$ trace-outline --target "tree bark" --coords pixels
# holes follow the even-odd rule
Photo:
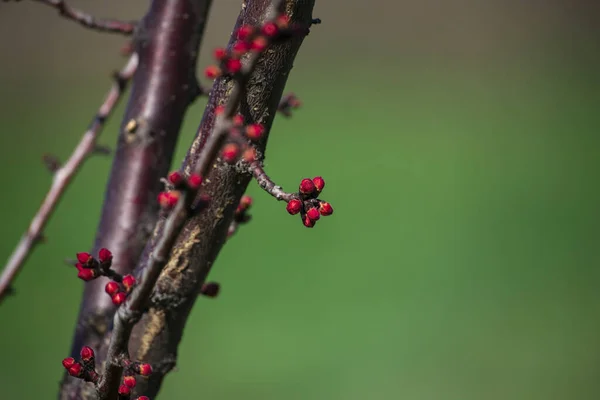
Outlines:
[[[170,260],[163,271],[152,296],[149,310],[135,328],[129,346],[130,354],[133,359],[149,363],[153,366],[153,374],[147,379],[140,379],[135,389],[135,395],[145,395],[153,398],[157,393],[166,374],[175,366],[178,348],[190,311],[209,272],[226,239],[228,229],[232,221],[234,212],[251,178],[247,168],[216,163],[206,179],[201,193],[210,197],[209,207],[187,222],[172,251]],[[304,36],[300,35],[274,45],[263,54],[247,86],[246,95],[241,104],[240,111],[247,123],[258,122],[270,129],[290,71]],[[183,168],[188,174],[196,161],[214,127],[216,106],[226,103],[233,82],[227,78],[220,78],[214,84],[200,127],[183,164]],[[243,3],[229,46],[235,41],[235,30],[243,24],[258,25],[263,22],[271,6],[271,0],[248,0]],[[285,5],[286,14],[291,18],[291,24],[297,23],[309,27],[311,23],[314,0],[286,0]],[[264,155],[268,134],[256,146],[259,155]],[[144,268],[145,261],[152,250],[152,242],[145,249],[139,268]],[[156,238],[160,234],[162,225],[160,221],[152,238]]]
[[[93,254],[103,247],[110,249],[114,256],[113,269],[122,274],[132,273],[158,219],[157,195],[163,188],[160,178],[166,175],[170,167],[181,124],[188,106],[198,94],[199,87],[195,75],[197,56],[212,0],[153,0],[148,12],[137,27],[134,50],[139,54],[139,67],[133,79],[132,90],[121,127],[94,247]],[[76,357],[83,344],[96,349],[97,359],[101,362],[105,356],[105,335],[109,330],[116,308],[104,291],[107,278],[100,278],[94,281],[86,283],[74,337],[71,354]],[[77,379],[64,378],[59,398],[68,399],[94,398],[95,393],[92,387]]]

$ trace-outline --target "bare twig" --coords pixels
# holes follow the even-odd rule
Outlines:
[[[71,7],[63,0],[34,0],[57,9],[61,16],[75,21],[88,28],[100,31],[130,35],[134,33],[137,23],[135,22],[128,22],[109,19],[102,19],[96,18],[89,14]]]
[[[123,69],[117,74],[113,85],[86,132],[66,163],[55,171],[52,184],[38,211],[31,222],[28,229],[9,258],[0,278],[0,300],[3,298],[34,246],[38,241],[46,224],[56,207],[70,182],[87,158],[96,148],[96,141],[103,127],[106,120],[115,107],[121,96],[129,79],[133,76],[138,64],[137,54],[133,54]]]
[[[285,192],[282,187],[277,185],[265,172],[262,165],[262,161],[255,161],[250,165],[249,169],[252,174],[254,178],[262,189],[278,200],[282,200],[288,202],[293,199],[298,198],[298,194]]]

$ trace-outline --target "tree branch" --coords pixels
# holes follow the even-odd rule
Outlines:
[[[71,7],[63,0],[34,0],[36,1],[54,8],[58,10],[59,14],[64,17],[79,23],[84,26],[91,29],[100,31],[130,35],[134,33],[136,26],[136,22],[127,22],[108,19],[98,19],[89,14]]]
[[[175,366],[178,346],[190,311],[202,287],[208,273],[227,236],[237,205],[251,178],[243,160],[231,166],[220,161],[211,164],[202,186],[202,194],[210,199],[206,208],[186,222],[176,240],[167,262],[159,276],[148,307],[141,320],[132,330],[129,348],[132,358],[152,364],[153,372],[149,379],[139,382],[135,389],[136,394],[142,394],[152,397],[157,393],[165,376]],[[206,165],[202,160],[210,159],[212,145],[219,137],[220,127],[229,120],[217,116],[218,107],[227,103],[225,116],[231,117],[238,109],[247,123],[261,123],[269,131],[296,55],[306,32],[300,35],[295,35],[287,40],[276,43],[256,61],[256,69],[243,87],[234,84],[234,79],[225,75],[214,83],[201,124],[183,165],[186,175],[191,174],[198,165]],[[270,0],[250,0],[245,2],[233,32],[243,25],[260,26],[272,10]],[[290,23],[308,27],[311,21],[314,1],[296,0],[285,0],[284,5],[285,13],[291,18]],[[159,242],[166,225],[160,223],[155,230],[153,241],[145,248],[136,276],[143,275],[151,262],[151,255]],[[264,154],[267,134],[253,146],[259,154]],[[231,50],[237,38],[234,32],[227,49]],[[239,107],[230,99],[241,96]]]
[[[124,92],[126,85],[136,70],[138,63],[138,56],[134,53],[124,68],[115,75],[115,81],[113,85],[87,130],[69,158],[63,166],[55,165],[53,181],[49,191],[31,222],[27,231],[23,236],[7,262],[0,278],[0,302],[4,296],[41,236],[48,220],[56,208],[69,184],[90,154],[95,151],[97,139],[103,127],[106,120],[110,115]]]
[[[97,253],[100,248],[109,248],[114,255],[113,267],[118,274],[125,275],[133,271],[159,217],[157,195],[164,188],[160,178],[166,175],[170,167],[181,124],[188,106],[198,93],[195,72],[198,50],[212,0],[153,0],[147,13],[137,28],[135,50],[139,57],[139,68],[134,77],[128,105],[122,123],[93,252]],[[110,327],[116,308],[104,291],[107,278],[100,278],[86,283],[71,352],[74,358],[84,345],[95,348],[98,361],[102,362],[106,355],[105,335]],[[66,374],[62,386],[61,399],[95,398],[95,391],[76,379],[69,379]]]

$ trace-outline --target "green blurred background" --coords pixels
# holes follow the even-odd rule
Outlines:
[[[291,120],[277,119],[267,153],[267,171],[288,189],[305,176],[323,175],[327,182],[323,197],[332,202],[336,212],[310,231],[252,183],[249,194],[255,196],[254,219],[226,245],[210,277],[224,285],[219,300],[199,299],[184,336],[177,370],[169,375],[159,398],[264,399],[409,399],[414,400],[597,399],[600,394],[600,310],[599,233],[600,77],[599,4],[593,1],[455,0],[357,1],[318,1],[314,14],[324,20],[304,42],[288,85],[306,104]],[[39,160],[46,151],[66,159],[109,88],[108,73],[123,64],[117,52],[125,39],[91,32],[60,18],[43,4],[0,4],[0,162],[4,172],[0,212],[0,257],[8,257],[52,179]],[[54,399],[63,371],[59,361],[68,354],[82,284],[61,261],[92,245],[111,158],[95,157],[86,164],[46,229],[47,243],[37,248],[16,284],[18,295],[0,306],[0,385],[3,399]],[[215,1],[199,68],[208,65],[211,48],[226,43],[241,1]],[[146,1],[72,1],[100,16],[138,17],[146,7]],[[179,165],[199,122],[204,102],[200,100],[189,110],[174,165]],[[114,145],[124,102],[102,136],[102,144]]]

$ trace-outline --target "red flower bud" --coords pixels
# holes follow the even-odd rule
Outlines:
[[[237,114],[232,118],[234,126],[239,126],[243,125],[244,121],[244,119],[243,115],[239,114]]]
[[[240,205],[245,209],[247,209],[252,205],[253,201],[252,197],[247,195],[244,195],[240,200]]]
[[[300,193],[307,195],[313,194],[315,190],[315,185],[312,180],[306,178],[301,181],[299,188]]]
[[[130,394],[131,388],[128,386],[124,384],[119,386],[118,393],[120,395],[125,396]]]
[[[319,211],[320,212],[322,216],[327,216],[333,214],[333,209],[330,203],[326,202],[320,202]]]
[[[198,189],[202,183],[202,178],[199,174],[195,174],[195,172],[193,175],[192,173],[188,179],[188,185],[193,189]]]
[[[68,370],[70,368],[76,363],[75,359],[71,357],[69,357],[64,359],[63,358],[62,363],[63,367]]]
[[[265,128],[264,125],[260,124],[252,124],[246,127],[246,135],[249,139],[254,141],[258,140],[262,137],[265,132]]]
[[[79,278],[85,281],[90,281],[96,278],[97,276],[97,270],[93,269],[85,268],[80,264],[77,264],[76,266],[78,270],[78,278]]]
[[[268,44],[267,40],[263,37],[258,37],[252,41],[251,46],[251,50],[255,52],[261,52],[265,50]]]
[[[303,219],[303,223],[305,227],[312,228],[316,223],[316,221],[311,219],[306,215]]]
[[[297,199],[293,199],[288,202],[288,203],[286,207],[287,212],[292,215],[298,214],[301,211],[302,207],[302,202]]]
[[[150,398],[146,396],[140,396],[135,400],[150,400]]]
[[[123,303],[126,299],[126,293],[122,292],[118,292],[112,296],[112,300],[113,304],[117,305],[117,306]]]
[[[204,72],[204,73],[207,78],[212,80],[217,78],[221,75],[222,71],[221,72],[220,68],[215,65],[211,65],[207,67],[206,68]]]
[[[242,62],[238,59],[228,59],[226,63],[226,68],[229,74],[234,74],[240,71],[242,67]]]
[[[325,183],[324,179],[320,176],[318,176],[314,178],[312,180],[318,193],[319,193],[323,190]]]
[[[204,283],[201,288],[201,294],[205,296],[210,298],[214,298],[218,296],[220,290],[220,286],[218,283],[214,282],[207,282],[209,283]]]
[[[133,388],[136,386],[137,382],[135,377],[133,376],[125,376],[123,379],[123,384],[129,387],[129,388]]]
[[[111,296],[111,297],[118,292],[120,288],[118,283],[113,281],[111,281],[107,283],[105,287],[105,292]]]
[[[174,185],[178,185],[183,181],[183,177],[181,173],[178,171],[174,171],[170,173],[167,178],[170,183]]]
[[[235,163],[236,161],[239,156],[240,150],[238,145],[234,143],[229,143],[224,146],[222,152],[222,157],[224,161],[230,164]]]
[[[239,56],[247,52],[248,51],[250,46],[247,42],[237,40],[232,47],[232,49],[233,53]]]
[[[79,363],[75,363],[67,369],[68,374],[75,377],[80,377],[83,371],[82,365]]]
[[[226,55],[226,50],[223,48],[219,47],[214,50],[214,58],[217,60],[221,61]]]
[[[290,17],[284,14],[282,14],[278,16],[276,20],[276,23],[279,28],[284,28],[288,27],[290,21]]]
[[[77,259],[79,263],[85,264],[92,259],[92,257],[90,253],[85,252],[81,252],[76,254]]]
[[[134,276],[129,274],[129,275],[124,276],[122,282],[123,286],[125,287],[127,291],[130,291],[133,286],[135,285],[136,281],[135,277]]]
[[[139,374],[143,376],[148,376],[152,374],[152,368],[150,364],[144,363],[140,363],[139,365],[138,363],[136,370],[138,373]]]
[[[278,32],[279,31],[278,27],[275,23],[271,22],[268,22],[262,26],[262,33],[267,36],[271,37],[275,36]]]
[[[215,115],[219,115],[223,113],[225,110],[225,106],[223,105],[218,105],[220,106],[216,106],[214,110]]]
[[[242,157],[243,160],[248,163],[252,163],[252,162],[256,161],[256,157],[257,157],[255,148],[249,147],[243,152]]]
[[[87,346],[83,346],[80,352],[81,360],[85,362],[92,362],[95,356],[93,349]]]
[[[246,40],[254,31],[254,27],[253,27],[249,25],[242,25],[238,30],[237,34],[237,38],[241,40]]]
[[[98,256],[100,262],[103,263],[107,263],[112,261],[112,257],[113,257],[112,253],[107,249],[105,248],[101,248],[103,249],[100,249]]]
[[[181,194],[177,191],[170,191],[168,192],[163,192],[159,193],[158,200],[159,204],[164,208],[167,209],[174,207],[177,203]]]
[[[308,209],[306,213],[306,216],[310,219],[314,221],[317,221],[320,217],[319,211],[317,208],[311,207],[313,208]]]

